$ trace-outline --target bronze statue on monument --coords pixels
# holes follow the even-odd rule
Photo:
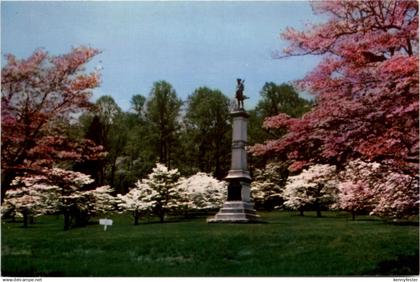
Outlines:
[[[237,101],[237,109],[244,109],[244,100],[250,98],[243,94],[244,88],[244,82],[245,80],[238,78],[237,79],[237,88],[235,97]]]

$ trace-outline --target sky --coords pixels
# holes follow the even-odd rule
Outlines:
[[[94,90],[93,101],[101,95],[111,95],[124,111],[130,109],[130,98],[137,93],[148,97],[154,82],[165,79],[174,87],[178,96],[184,100],[197,88],[203,86],[221,90],[224,94],[233,99],[236,86],[236,77],[245,79],[245,95],[251,98],[245,102],[247,109],[253,108],[260,97],[259,93],[265,82],[285,83],[301,78],[317,64],[319,57],[295,57],[284,59],[276,59],[272,57],[273,52],[286,47],[287,43],[280,38],[280,33],[289,26],[303,30],[305,24],[319,22],[319,18],[313,15],[309,3],[305,1],[275,1],[253,2],[223,1],[214,2],[170,1],[129,2],[111,1],[100,2],[94,1],[68,2],[15,2],[1,1],[1,55],[11,53],[20,58],[27,58],[36,48],[43,48],[52,55],[60,55],[68,52],[74,47],[86,45],[103,51],[89,63],[89,68],[98,67],[102,69],[102,82],[100,87]]]

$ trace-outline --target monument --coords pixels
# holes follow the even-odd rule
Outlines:
[[[254,222],[259,221],[259,216],[257,215],[250,197],[250,187],[251,179],[248,168],[247,161],[247,153],[245,147],[247,143],[247,126],[249,115],[245,110],[243,101],[248,98],[243,94],[244,88],[244,80],[237,78],[237,85],[236,96],[237,104],[235,108],[230,114],[232,118],[232,148],[231,167],[227,176],[225,179],[228,183],[228,195],[227,200],[217,214],[212,218],[208,220],[209,223],[226,222]]]

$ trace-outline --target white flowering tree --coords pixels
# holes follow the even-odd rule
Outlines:
[[[272,210],[275,206],[279,206],[283,204],[283,192],[286,182],[288,175],[288,164],[281,162],[271,162],[273,163],[268,163],[264,169],[256,169],[254,180],[251,184],[251,195],[257,209],[258,208],[263,208],[267,210]]]
[[[160,221],[163,222],[168,212],[177,212],[188,207],[189,203],[188,198],[188,194],[182,185],[179,185],[180,175],[179,171],[176,169],[169,170],[164,164],[157,163],[155,167],[148,177],[136,183],[135,189],[141,190],[141,194],[135,195],[137,192],[133,191],[133,201],[138,203],[132,203],[130,210],[135,211],[137,206],[139,211],[146,208],[145,206],[150,207],[153,214],[159,217]],[[129,206],[120,203],[119,207]],[[119,198],[121,201],[121,196]]]
[[[226,182],[218,180],[212,177],[207,174],[202,172],[199,172],[187,178],[182,178],[179,185],[182,191],[187,191],[189,199],[189,208],[194,209],[202,210],[206,210],[220,208],[223,204],[227,196],[227,189]]]
[[[54,194],[57,187],[38,182],[44,179],[42,176],[35,176],[33,177],[16,177],[11,184],[12,189],[8,190],[5,195],[4,203],[2,205],[2,215],[8,215],[13,218],[17,216],[23,218],[23,226],[28,228],[29,218],[45,214],[51,213],[56,211],[56,202]]]
[[[117,206],[117,201],[116,197],[112,196],[111,193],[115,190],[108,185],[104,185],[92,190],[77,192],[81,194],[82,198],[86,198],[87,199],[83,202],[87,204],[83,209],[92,216],[103,215],[108,213],[114,210]]]
[[[283,197],[285,200],[285,206],[300,211],[302,216],[305,208],[309,206],[313,206],[317,212],[317,216],[321,217],[321,209],[325,207],[329,208],[335,203],[337,195],[337,189],[336,170],[335,166],[316,164],[302,171],[299,175],[289,176],[285,189],[283,193]]]
[[[400,218],[418,213],[418,184],[419,186],[418,176],[414,176],[390,170],[390,168],[375,162],[365,162],[359,159],[350,162],[340,174],[339,193],[339,198],[338,202],[341,209],[351,212],[354,220],[357,214],[362,213],[368,213],[372,215],[387,216],[395,218]]]
[[[85,186],[94,182],[94,180],[88,175],[78,172],[57,168],[53,168],[47,174],[46,180],[47,184],[54,185],[57,187],[56,191],[58,204],[57,202],[58,209],[64,216],[64,230],[68,230],[70,228],[73,219],[75,220],[77,225],[81,225],[81,222],[85,222],[92,215],[90,208],[93,204],[88,202],[89,194],[81,192],[81,189]]]
[[[117,204],[120,211],[127,212],[131,213],[134,219],[134,225],[138,225],[139,218],[143,215],[151,214],[156,203],[157,202],[153,199],[158,196],[158,193],[150,188],[149,186],[143,183],[140,180],[136,182],[134,187],[130,189],[128,193],[124,195],[118,194],[117,197]]]
[[[378,184],[375,190],[377,191],[377,204],[370,214],[391,217],[395,219],[398,219],[413,215],[418,215],[419,209],[419,175],[413,176],[396,172],[388,172],[384,176],[383,181]]]
[[[14,189],[10,190],[6,196],[7,207],[15,207],[16,212],[22,214],[25,223],[25,217],[32,215],[46,214],[54,212],[61,212],[64,216],[64,229],[68,230],[74,218],[76,221],[76,225],[86,221],[92,216],[98,213],[103,213],[113,207],[114,203],[114,199],[110,194],[113,190],[108,186],[99,187],[94,190],[81,191],[81,189],[94,181],[89,176],[82,173],[56,168],[47,170],[43,171],[43,175],[18,177],[13,182]]]

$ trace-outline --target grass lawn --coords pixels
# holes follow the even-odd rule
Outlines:
[[[131,217],[119,215],[112,216],[115,224],[104,233],[103,227],[96,224],[63,232],[63,219],[52,216],[40,217],[36,224],[24,230],[21,223],[2,223],[2,251],[1,270],[3,276],[336,276],[389,275],[418,275],[419,234],[418,221],[406,224],[393,224],[369,217],[360,217],[354,223],[346,213],[325,212],[323,218],[316,218],[314,213],[308,213],[304,217],[288,212],[260,213],[266,224],[207,224],[204,217],[175,221],[161,224],[153,222],[143,223],[134,227]]]

